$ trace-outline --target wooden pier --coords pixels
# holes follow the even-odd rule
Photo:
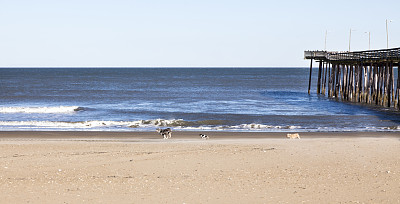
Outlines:
[[[400,48],[393,49],[373,50],[353,52],[304,51],[304,57],[311,60],[310,67],[310,74],[308,92],[310,95],[312,68],[313,59],[319,63],[318,71],[317,94],[327,94],[328,98],[333,98],[344,101],[372,104],[388,107],[394,107],[400,110],[400,83],[399,79],[400,73],[399,65],[400,59]],[[395,80],[394,67],[397,67],[397,76]]]

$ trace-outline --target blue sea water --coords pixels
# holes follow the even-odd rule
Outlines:
[[[400,124],[400,114],[396,111],[370,106],[339,102],[315,93],[316,70],[314,68],[312,95],[307,94],[309,69],[305,68],[0,68],[0,130],[53,130],[152,131],[159,127],[171,127],[176,130],[247,131],[300,131],[398,131]]]

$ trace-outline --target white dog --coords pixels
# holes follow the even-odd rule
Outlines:
[[[209,139],[209,137],[207,135],[203,134],[199,134],[199,136],[203,139]]]
[[[300,139],[300,135],[297,133],[293,133],[295,134],[287,134],[287,137],[291,139],[297,139],[295,138]]]
[[[164,139],[168,139],[171,138],[172,134],[172,130],[169,128],[163,129],[157,128],[156,130],[159,134],[163,136]]]

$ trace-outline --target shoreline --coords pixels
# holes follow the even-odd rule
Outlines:
[[[163,139],[157,132],[119,132],[111,131],[113,132],[99,131],[0,131],[0,141],[6,139],[8,140],[13,139],[44,139],[42,140],[51,139],[65,139],[63,140],[74,139],[105,139],[122,140],[126,139],[145,140],[152,140]],[[228,139],[287,139],[286,134],[296,132],[248,132],[208,131],[174,131],[170,140],[179,139],[189,140],[194,139],[200,139],[199,134],[205,134],[209,136],[211,140],[215,139],[219,140]],[[400,132],[298,132],[302,139],[331,138],[400,138]]]

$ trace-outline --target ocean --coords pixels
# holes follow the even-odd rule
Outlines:
[[[231,131],[292,132],[353,131],[400,131],[400,115],[398,111],[366,105],[340,102],[315,93],[317,69],[313,72],[312,95],[307,94],[309,69],[305,68],[0,68],[0,131],[49,130],[70,131],[153,131],[157,128],[169,127],[177,131]]]

